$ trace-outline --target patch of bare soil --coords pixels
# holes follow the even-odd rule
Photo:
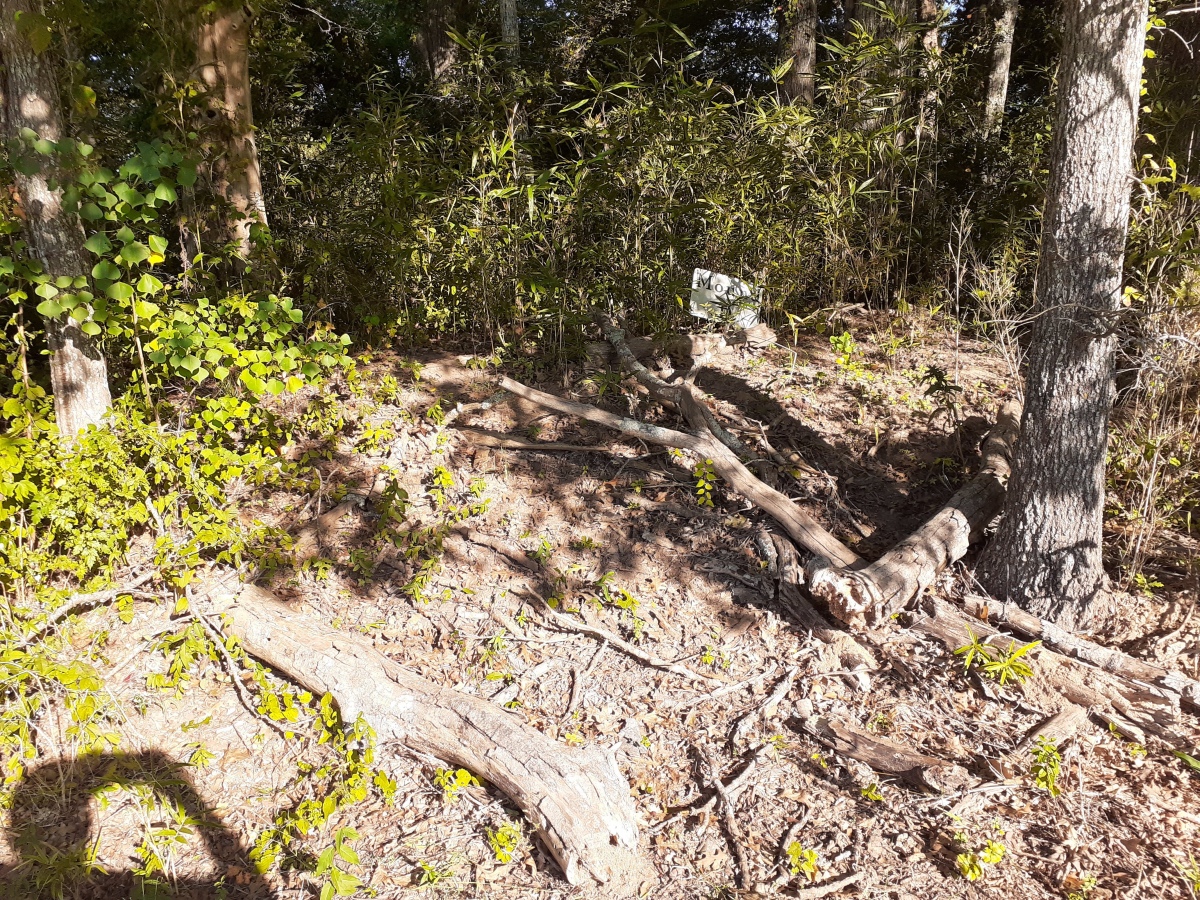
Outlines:
[[[438,426],[455,405],[494,394],[489,374],[444,355],[426,359],[418,380],[389,356],[376,358],[360,391],[339,399],[365,426],[330,449],[318,497],[281,494],[243,516],[291,533],[340,501],[347,484],[365,495],[385,465],[391,500],[407,495],[403,516],[382,517],[379,496],[323,529],[305,555],[261,573],[263,583],[342,628],[370,635],[377,649],[436,683],[491,699],[564,745],[601,747],[614,755],[638,805],[643,849],[652,866],[638,894],[661,899],[730,896],[741,865],[748,885],[789,897],[857,874],[837,895],[885,898],[1192,898],[1200,820],[1193,771],[1160,746],[1140,747],[1092,724],[1062,750],[1057,777],[1037,783],[1032,752],[1000,772],[992,767],[1052,710],[1032,688],[980,680],[942,646],[897,624],[866,636],[880,668],[856,670],[793,622],[777,600],[759,538],[773,523],[717,484],[713,507],[698,506],[693,459],[634,444],[598,428],[511,402]],[[876,335],[838,364],[825,336],[809,336],[796,348],[720,355],[697,381],[748,444],[762,436],[793,461],[778,483],[856,551],[873,558],[927,518],[969,474],[979,440],[1009,384],[984,346],[928,331],[889,342],[890,322],[864,319],[853,330]],[[93,615],[87,633],[111,632],[98,664],[111,692],[139,713],[119,723],[121,750],[141,772],[173,773],[186,784],[172,797],[219,824],[175,848],[169,870],[181,885],[252,895],[303,896],[310,877],[294,870],[260,879],[245,858],[254,834],[304,797],[295,762],[320,751],[282,738],[242,706],[217,661],[208,661],[180,697],[146,691],[147,641],[169,624],[165,610],[140,607],[132,629]],[[422,889],[434,896],[541,898],[593,895],[597,889],[571,888],[505,798],[486,785],[439,786],[439,763],[385,746],[382,764],[398,782],[394,804],[373,800],[340,813],[310,840],[319,851],[338,827],[352,824],[360,835],[356,872],[380,898]],[[31,820],[60,837],[90,827],[101,863],[113,874],[130,868],[146,826],[132,776],[107,795],[52,804],[70,788],[112,784],[106,760],[49,763],[7,820],[10,837]],[[968,769],[977,786],[929,794],[830,750],[803,727],[816,715]],[[1194,674],[1200,655],[1200,620],[1182,615],[1198,598],[1183,592],[1139,601],[1123,622],[1125,649]],[[671,420],[629,382],[577,372],[543,388],[665,424]],[[708,680],[689,680],[549,618],[545,601],[571,622],[584,622]],[[518,440],[605,447],[590,453],[489,447],[463,424]],[[49,757],[68,744],[66,711],[42,719]],[[939,365],[962,391],[928,394],[921,372]],[[967,570],[948,573],[935,590],[950,598],[969,588]],[[494,837],[506,822],[522,830],[509,859]],[[172,770],[199,747],[213,754],[207,765]],[[375,403],[380,382],[391,374],[402,386]]]

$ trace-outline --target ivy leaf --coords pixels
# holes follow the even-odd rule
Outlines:
[[[80,84],[72,87],[71,92],[72,104],[76,113],[87,118],[91,118],[97,115],[96,105],[97,95],[92,87]],[[83,156],[87,157],[88,153],[82,153],[84,144],[80,149]]]
[[[149,273],[145,273],[139,279],[136,286],[138,292],[146,294],[155,294],[162,290],[164,286],[161,281]]]
[[[185,187],[190,187],[194,185],[197,180],[197,166],[195,161],[189,161],[181,164],[178,172],[177,179],[178,183]]]
[[[267,382],[267,389],[270,394],[277,396],[283,393],[284,389],[284,383],[277,379],[273,378]]]
[[[112,249],[112,245],[107,236],[102,232],[98,232],[90,237],[84,244],[84,247],[98,256],[102,256],[107,253]]]
[[[178,199],[177,194],[173,186],[169,182],[163,181],[158,184],[155,190],[154,195],[157,200],[169,203],[174,203]]]
[[[131,228],[127,225],[119,229],[115,236],[117,240],[126,243],[133,241],[135,238],[135,234]]]
[[[35,294],[46,299],[54,298],[59,292],[58,288],[49,282],[45,282],[38,285],[35,290]]]
[[[0,259],[0,276],[5,276],[13,274],[15,270],[15,264],[13,260],[10,256],[2,256]]]
[[[98,336],[102,331],[101,327],[93,321],[85,321],[80,324],[81,331],[90,336]]]
[[[115,281],[120,279],[122,274],[121,270],[110,261],[105,260],[93,267],[91,274],[94,279],[108,281]]]
[[[43,316],[49,319],[53,319],[60,315],[62,310],[60,304],[53,300],[48,299],[37,305],[37,311]]]
[[[16,18],[17,29],[29,42],[35,53],[39,55],[49,48],[52,41],[52,33],[50,29],[50,20],[42,14],[22,11],[17,13]]]
[[[160,255],[164,255],[168,245],[168,241],[162,236],[156,234],[152,234],[147,237],[147,242],[152,252]]]
[[[118,259],[129,265],[134,265],[144,261],[150,257],[150,250],[145,245],[138,241],[132,241],[124,246],[120,252]]]
[[[103,211],[93,202],[89,201],[82,206],[79,211],[79,215],[87,221],[92,222],[102,219],[104,215]]]
[[[112,284],[105,290],[108,297],[119,302],[125,302],[131,299],[133,295],[133,289],[128,283],[121,281],[117,281]]]

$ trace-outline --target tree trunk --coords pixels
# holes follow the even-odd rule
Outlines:
[[[925,64],[923,73],[926,83],[920,102],[917,127],[919,140],[931,139],[936,135],[937,112],[939,97],[937,78],[941,60],[941,49],[939,11],[939,0],[921,0],[920,10],[921,20],[929,25],[922,38],[922,42],[925,53]]]
[[[784,76],[782,83],[783,93],[788,102],[811,105],[815,98],[815,80],[817,45],[818,7],[816,0],[789,0],[784,9],[780,31],[783,38],[785,60],[791,59],[791,67]]]
[[[212,152],[213,185],[229,205],[224,238],[234,243],[240,255],[246,257],[250,254],[252,225],[267,225],[259,161],[254,134],[248,48],[251,15],[247,6],[220,2],[211,10],[202,11],[196,34],[196,68],[207,93],[204,115],[217,143]]]
[[[442,82],[456,61],[458,54],[458,46],[449,36],[448,32],[458,28],[465,11],[465,0],[426,0],[423,19],[415,37],[416,50],[424,65],[432,83],[436,85]]]
[[[1002,123],[1007,95],[1009,75],[1016,21],[1019,9],[1019,0],[999,0],[999,14],[997,18],[988,81],[983,133],[985,138],[994,133]]]
[[[5,71],[0,83],[0,107],[4,109],[6,138],[15,139],[27,128],[43,140],[58,141],[64,137],[58,89],[50,61],[34,51],[27,37],[21,34],[16,21],[18,15],[41,14],[36,0],[0,0],[0,55]],[[90,425],[99,425],[112,404],[105,359],[95,341],[80,329],[82,323],[71,318],[56,317],[45,321],[50,352],[50,372],[57,424],[61,434],[69,441]],[[56,176],[53,158],[31,154],[41,165],[32,175],[14,170],[14,182],[24,215],[24,224],[32,254],[49,275],[78,277],[90,271],[83,249],[84,232],[78,216],[63,209],[61,190],[50,187]]]
[[[515,64],[519,60],[520,52],[520,36],[519,19],[516,0],[500,0],[500,17],[501,39],[505,47],[505,51],[511,63]]]
[[[1092,601],[1106,588],[1102,556],[1106,442],[1113,395],[1115,337],[1111,333],[1112,320],[1121,305],[1122,269],[1130,206],[1132,163],[1147,10],[1144,3],[1106,4],[1099,0],[1069,0],[1065,4],[1064,47],[1037,294],[1038,313],[1033,330],[1020,439],[1003,520],[979,567],[983,583],[995,594],[1070,629],[1086,626],[1095,611]]]

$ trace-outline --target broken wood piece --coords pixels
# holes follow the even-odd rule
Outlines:
[[[862,872],[857,872],[820,885],[800,889],[789,895],[793,900],[817,900],[841,891],[861,881],[866,875]]]
[[[664,428],[619,416],[579,402],[567,400],[526,386],[505,376],[500,382],[503,387],[517,396],[552,410],[599,424],[653,444],[690,450],[712,461],[715,470],[731,487],[773,517],[795,541],[811,553],[847,567],[860,562],[859,557],[796,505],[785,495],[756,478],[740,461],[736,455],[709,433],[696,435]]]
[[[361,498],[354,496],[341,502],[337,506],[305,524],[296,535],[293,544],[293,551],[298,560],[307,560],[317,552],[321,544],[325,543],[332,535],[341,519],[350,514],[361,505]]]
[[[812,716],[802,722],[803,730],[833,751],[863,763],[875,771],[900,778],[916,788],[941,793],[960,789],[973,781],[966,771],[958,765],[913,751],[887,739],[873,736],[848,725],[822,716]]]
[[[1088,724],[1088,711],[1074,704],[1068,704],[1058,712],[1044,720],[1028,732],[1015,748],[999,761],[1001,773],[1007,778],[1019,773],[1028,772],[1032,761],[1031,750],[1041,741],[1048,741],[1059,747],[1075,738],[1078,732]]]
[[[946,506],[877,561],[863,568],[852,569],[844,566],[815,565],[810,570],[808,587],[811,592],[826,603],[834,617],[853,626],[878,625],[915,600],[945,568],[965,555],[970,545],[1002,509],[1015,441],[1019,430],[1021,407],[1016,401],[1008,401],[1001,408],[994,427],[982,446],[982,465],[977,475],[955,493]]]
[[[375,730],[380,746],[393,741],[467,769],[498,788],[517,804],[573,885],[594,881],[631,890],[643,872],[635,810],[627,783],[610,757],[592,748],[567,748],[528,725],[519,717],[481,698],[440,687],[412,673],[373,648],[369,638],[334,630],[255,585],[242,584],[233,573],[207,578],[194,593],[205,614],[222,613],[248,653],[318,695],[331,694],[347,723],[363,715]]]
[[[1104,671],[1149,684],[1156,685],[1179,694],[1181,701],[1194,711],[1200,711],[1200,683],[1178,672],[1130,656],[1116,649],[1102,646],[1025,611],[1016,605],[977,596],[967,596],[962,602],[967,612],[976,618],[993,621],[1006,626],[1032,639],[1038,639],[1064,655],[1081,660]]]

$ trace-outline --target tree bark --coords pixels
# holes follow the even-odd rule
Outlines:
[[[482,698],[439,687],[410,672],[374,649],[370,640],[333,630],[260,588],[216,577],[204,582],[197,593],[205,612],[222,613],[248,653],[318,694],[331,694],[345,722],[363,714],[381,743],[394,742],[468,769],[509,796],[521,809],[574,886],[595,881],[617,889],[632,889],[643,876],[635,811],[628,785],[611,758],[597,749],[569,749],[526,724],[522,718]]]
[[[1096,0],[1066,0],[1059,98],[1037,291],[1037,315],[1032,335],[1021,436],[1008,493],[1005,517],[980,563],[980,578],[991,592],[1071,630],[1087,626],[1097,610],[1093,601],[1106,587],[1102,555],[1106,442],[1113,395],[1115,338],[1110,325],[1121,304],[1122,269],[1130,206],[1132,163],[1147,10],[1145,3],[1114,4]]]
[[[41,13],[37,0],[0,0],[0,60],[5,68],[0,84],[0,107],[4,110],[6,138],[17,139],[26,128],[42,139],[56,142],[64,138],[58,88],[50,60],[36,52],[17,26],[17,16]],[[61,434],[69,441],[89,426],[99,425],[111,406],[106,361],[97,343],[79,328],[82,323],[66,316],[46,320],[47,339],[50,350],[50,373],[57,425]],[[79,217],[63,208],[61,191],[50,184],[57,179],[53,158],[33,154],[41,164],[31,175],[15,169],[14,183],[24,214],[24,226],[33,255],[51,277],[85,275],[89,270],[83,246],[85,235]]]
[[[782,80],[782,90],[787,102],[811,105],[815,98],[815,81],[817,46],[818,6],[816,0],[789,0],[783,10],[780,32],[783,37],[785,61],[790,59],[792,64]]]
[[[985,138],[996,132],[1003,120],[1007,95],[1009,75],[1016,21],[1019,9],[1019,0],[999,0],[999,14],[996,19],[991,61],[988,79],[983,134]]]
[[[510,62],[514,64],[518,62],[520,55],[520,37],[519,18],[517,8],[517,0],[500,0],[500,16],[501,39]]]
[[[249,35],[252,18],[248,6],[221,1],[212,10],[202,10],[196,33],[196,68],[206,91],[204,117],[217,143],[212,149],[214,187],[228,204],[224,238],[233,242],[242,258],[248,256],[252,248],[252,225],[267,225],[267,216],[263,195],[259,160],[254,132],[249,65]]]
[[[441,84],[458,58],[458,46],[449,36],[448,32],[457,29],[465,12],[465,0],[426,0],[424,15],[415,37],[415,47],[433,85]]]

